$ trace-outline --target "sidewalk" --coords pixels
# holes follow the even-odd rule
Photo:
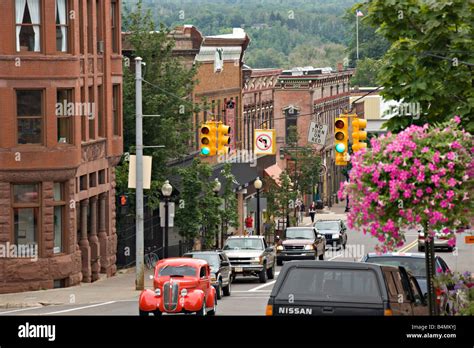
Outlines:
[[[102,279],[92,283],[82,283],[77,286],[65,288],[34,291],[4,294],[0,294],[0,308],[12,308],[35,307],[52,305],[71,304],[77,305],[97,302],[118,301],[123,300],[138,299],[140,291],[135,290],[135,268],[129,268],[131,269],[121,270],[113,277]],[[145,270],[145,288],[151,288],[152,282],[148,277],[153,274],[153,270]]]
[[[318,210],[315,216],[315,220],[327,220],[338,219],[347,220],[347,213],[345,213],[345,208],[346,204],[345,201],[337,204],[334,204],[331,208],[325,207],[327,209]],[[311,225],[311,218],[308,216],[304,216],[303,223],[300,223],[299,226],[307,226]]]

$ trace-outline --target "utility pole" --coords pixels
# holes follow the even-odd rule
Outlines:
[[[143,121],[142,108],[142,75],[141,71],[142,61],[142,57],[135,57],[136,89],[136,290],[144,290],[144,218],[143,185],[143,132],[142,125]]]
[[[356,13],[356,59],[359,60],[359,43],[358,26],[358,19],[359,17]]]

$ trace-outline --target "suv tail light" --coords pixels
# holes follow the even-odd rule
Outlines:
[[[272,316],[273,314],[273,306],[269,304],[266,307],[266,316]]]
[[[385,309],[384,312],[384,316],[393,316],[393,313],[391,309]]]

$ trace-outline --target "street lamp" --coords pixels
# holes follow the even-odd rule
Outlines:
[[[256,188],[257,198],[257,208],[256,225],[257,235],[260,235],[260,189],[262,188],[263,184],[259,177],[258,176],[254,182],[254,187]]]
[[[169,198],[171,195],[173,189],[174,188],[170,185],[168,180],[166,180],[161,189],[163,195],[165,200],[165,228],[164,249],[164,258],[168,258],[168,238],[169,212],[169,208],[168,204],[169,202]]]
[[[217,177],[215,178],[213,190],[215,196],[217,198],[221,188],[221,184]],[[218,249],[219,245],[219,226],[217,226],[215,237],[215,248]]]

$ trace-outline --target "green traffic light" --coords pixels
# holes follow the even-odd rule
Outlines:
[[[342,153],[344,152],[346,148],[345,145],[340,143],[341,144],[337,144],[335,148],[338,153]]]
[[[201,150],[201,155],[202,155],[206,156],[210,154],[210,149],[207,147],[203,147]]]

